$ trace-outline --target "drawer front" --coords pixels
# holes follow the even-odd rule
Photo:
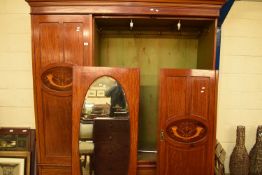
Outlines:
[[[158,174],[156,172],[156,162],[154,161],[148,161],[144,160],[142,161],[138,161],[137,171],[137,175],[154,175]]]
[[[113,165],[109,165],[112,166],[117,165],[118,167],[127,160],[129,159],[129,148],[125,146],[120,144],[108,145],[102,143],[97,145],[96,144],[95,152],[95,156],[98,164],[103,162],[107,165],[108,164],[112,164],[113,161]]]
[[[40,175],[71,175],[71,167],[60,167],[46,166],[42,166],[38,168],[39,174]]]
[[[138,168],[137,173],[137,175],[156,175],[156,169],[151,167],[152,168]]]
[[[106,120],[100,119],[96,119],[94,123],[95,127],[94,129],[98,131],[103,132],[103,134],[107,134],[109,132],[125,132],[123,133],[129,132],[129,120],[128,118],[126,119],[104,119]]]
[[[94,123],[94,138],[95,148],[94,152],[95,154],[95,171],[96,175],[122,175],[127,174],[128,171],[130,146],[129,125],[129,120],[96,120]]]
[[[95,120],[94,125],[94,140],[95,144],[102,142],[108,146],[118,144],[129,146],[130,142],[130,136],[129,131],[130,129],[129,124],[129,120],[119,120],[115,119],[109,120],[102,120],[98,119],[100,120]]]
[[[129,144],[129,135],[128,133],[116,132],[108,132],[106,133],[98,132],[99,131],[95,132],[94,137],[94,142],[97,144],[103,142],[105,144],[114,144],[116,143],[128,146]]]

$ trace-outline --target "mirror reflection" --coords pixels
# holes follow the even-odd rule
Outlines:
[[[86,175],[123,175],[127,174],[129,161],[130,139],[130,130],[128,106],[124,92],[120,84],[114,79],[108,76],[104,76],[95,80],[89,88],[85,97],[82,109],[82,113],[80,119],[79,144],[79,151],[81,170],[81,174]]]
[[[96,80],[90,87],[88,91],[84,102],[82,114],[83,114],[82,118],[85,119],[92,119],[96,117],[110,117],[127,116],[128,110],[128,106],[126,101],[124,92],[121,86],[117,81],[110,77],[105,76]]]

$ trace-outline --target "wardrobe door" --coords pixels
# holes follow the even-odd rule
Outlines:
[[[72,138],[71,133],[72,117],[72,65],[86,65],[91,64],[91,51],[89,41],[92,39],[86,34],[91,32],[90,27],[91,16],[69,15],[32,15],[33,47],[33,65],[35,104],[37,137],[38,155],[38,165],[47,165],[66,166],[67,169],[71,167],[71,146]],[[43,171],[44,174],[52,174],[52,170],[51,168],[47,171]],[[70,172],[70,170],[64,172]]]
[[[159,122],[159,138],[158,147],[159,151],[158,164],[158,173],[162,175],[207,175],[214,174],[213,169],[214,161],[215,139],[215,123],[216,119],[215,110],[215,71],[211,70],[186,70],[162,69],[160,75],[160,89]]]
[[[95,67],[85,67],[75,66],[73,70],[73,99],[72,152],[72,175],[88,174],[103,175],[136,175],[137,153],[138,113],[139,103],[139,69]]]

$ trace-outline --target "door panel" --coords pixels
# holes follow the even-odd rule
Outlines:
[[[64,49],[64,54],[65,62],[68,63],[74,64],[81,65],[83,64],[83,60],[84,52],[83,25],[82,23],[65,22],[63,25],[64,41],[63,39]]]
[[[162,175],[208,175],[213,174],[213,168],[215,139],[215,109],[215,71],[201,70],[187,70],[161,69],[160,78],[159,129],[158,152],[159,150],[158,165],[158,173]]]
[[[43,112],[43,118],[45,118],[44,123],[45,152],[46,157],[60,157],[67,156],[67,157],[71,156],[71,125],[68,125],[68,123],[71,123],[71,108],[67,107],[71,105],[72,96],[55,96],[45,92],[43,92],[43,105],[44,103]],[[61,146],[63,145],[69,145],[67,146]]]
[[[97,83],[97,80],[105,77],[116,80],[118,84],[122,87],[128,107],[128,113],[124,114],[128,117],[116,117],[104,113],[103,117],[97,115],[92,118],[87,118],[92,115],[87,114],[86,118],[90,121],[94,123],[92,132],[94,137],[87,140],[94,143],[94,151],[92,151],[90,157],[94,156],[96,159],[86,166],[93,172],[93,166],[95,174],[100,175],[109,175],[113,174],[120,175],[124,174],[129,175],[136,175],[137,153],[138,113],[139,103],[139,69],[133,68],[132,69],[124,68],[94,67],[85,67],[75,66],[73,70],[73,105],[72,136],[72,174],[77,175],[81,174],[80,169],[85,173],[83,166],[80,162],[80,154],[82,156],[83,152],[79,150],[79,146],[82,141],[79,133],[80,129],[80,124],[86,115],[83,112],[83,104],[87,103],[86,99],[97,98],[101,98],[97,91],[101,92],[101,87],[108,87],[109,84],[102,82]],[[113,105],[114,98],[110,97],[110,110]],[[110,90],[105,90],[103,94],[108,94]],[[98,89],[93,86],[95,84],[99,85]],[[97,105],[90,101],[89,105]],[[89,91],[91,89],[97,92]]]
[[[70,166],[71,166],[71,145],[72,141],[71,137],[72,115],[72,65],[86,65],[92,63],[91,54],[91,50],[92,46],[91,41],[92,30],[91,21],[91,15],[33,15],[32,18],[33,44],[33,66],[35,102],[36,119],[38,154],[38,164],[43,165]],[[90,43],[86,47],[84,43]]]
[[[199,147],[190,149],[186,148],[175,148],[173,145],[169,144],[167,146],[167,154],[170,155],[166,157],[166,162],[167,162],[165,167],[166,171],[164,175],[175,175],[179,174],[188,175],[196,175],[194,174],[200,175],[204,175],[206,170],[205,171],[206,165],[205,167],[206,162],[205,158],[206,152],[206,147],[203,145]],[[187,158],[186,160],[184,159]]]
[[[209,98],[209,78],[196,77],[192,77],[191,80],[191,102],[191,115],[193,116],[200,117],[207,120],[208,119],[208,115],[209,103],[208,104]]]
[[[186,113],[186,91],[187,84],[186,77],[168,77],[167,79],[167,83],[168,85],[166,89],[167,91],[167,97],[168,113],[168,117],[180,116],[184,116]],[[178,95],[175,95],[176,94]]]
[[[48,65],[49,64],[56,63],[60,63],[60,54],[61,50],[60,41],[60,26],[58,22],[43,22],[39,24],[39,29],[38,27],[39,33],[39,57],[41,61],[41,67],[44,67]]]

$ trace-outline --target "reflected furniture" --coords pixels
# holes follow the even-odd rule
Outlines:
[[[75,108],[74,105],[78,103],[77,96],[73,95],[74,100],[73,105],[73,111],[81,111],[80,116],[75,116],[73,118],[73,124],[79,121],[78,118],[80,117],[79,138],[79,154],[81,165],[80,164],[81,174],[100,175],[122,175],[128,173],[130,154],[130,132],[131,134],[130,128],[129,111],[128,104],[125,93],[120,83],[117,80],[107,75],[113,70],[109,69],[107,74],[105,70],[105,76],[99,77],[89,86],[85,96],[82,108]],[[82,80],[81,84],[73,84],[74,88],[74,91],[78,91],[86,82]],[[85,76],[84,68],[82,69],[75,67],[76,70],[83,72],[81,76]],[[74,82],[78,83],[79,78],[76,76]],[[94,68],[86,68],[86,70],[92,69]],[[71,143],[74,145],[78,143]]]
[[[95,170],[95,174],[100,175],[109,175],[113,174],[118,175],[128,174],[129,161],[130,157],[130,133],[129,120],[126,116],[126,118],[100,119],[95,120],[94,126],[95,130],[94,129],[95,137],[95,163],[94,167]]]

